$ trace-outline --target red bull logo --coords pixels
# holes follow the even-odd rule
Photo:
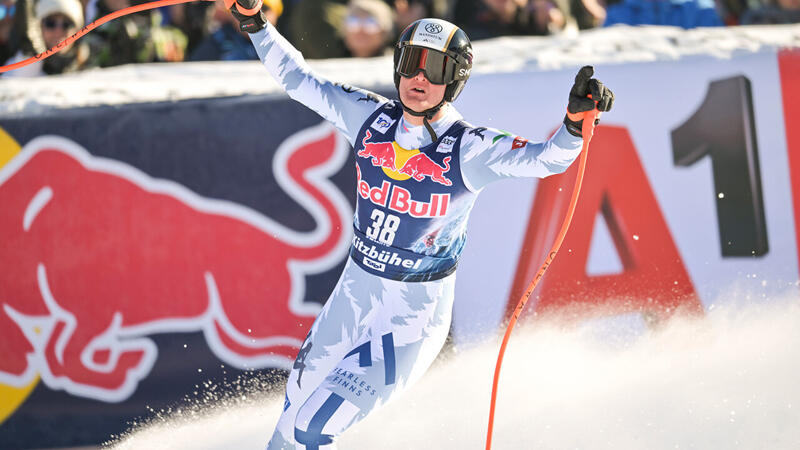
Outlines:
[[[0,261],[4,262],[0,277],[0,384],[16,387],[28,386],[39,376],[50,389],[60,389],[79,396],[111,402],[126,400],[151,370],[159,350],[148,336],[155,333],[202,331],[210,348],[220,360],[239,368],[289,367],[320,307],[303,303],[306,275],[334,268],[348,252],[352,209],[337,188],[326,178],[343,167],[349,147],[333,128],[324,123],[297,133],[282,143],[274,157],[273,170],[280,187],[315,218],[316,229],[305,233],[293,231],[242,205],[202,197],[174,182],[155,179],[122,162],[95,157],[73,141],[53,136],[35,138],[0,170]]]
[[[368,129],[362,142],[364,148],[357,153],[359,157],[370,158],[373,166],[382,167],[385,174],[391,178],[398,180],[404,180],[412,178],[419,182],[428,178],[442,185],[451,186],[453,181],[443,175],[450,170],[450,156],[443,158],[444,166],[440,166],[429,157],[418,149],[410,150],[403,149],[394,142],[366,142],[373,136]]]
[[[378,206],[384,207],[396,212],[409,215],[416,218],[430,218],[443,217],[447,215],[450,199],[450,194],[431,193],[428,201],[412,200],[410,191],[384,180],[379,188],[371,186],[362,178],[360,167],[356,164],[357,180],[357,194],[362,198]]]

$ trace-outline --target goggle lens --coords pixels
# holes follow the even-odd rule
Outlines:
[[[397,72],[401,75],[409,78],[414,76],[420,71],[424,71],[427,78],[432,84],[445,84],[449,81],[453,81],[453,74],[455,63],[453,60],[443,53],[425,48],[410,46],[406,46],[401,49],[400,57],[398,63]]]
[[[380,23],[373,17],[361,17],[350,15],[345,20],[345,26],[348,31],[356,32],[362,30],[367,33],[375,34],[381,31]]]
[[[51,17],[47,17],[42,22],[44,28],[51,30],[56,29],[60,29],[66,31],[73,27],[75,25],[71,21],[67,20],[61,20]]]

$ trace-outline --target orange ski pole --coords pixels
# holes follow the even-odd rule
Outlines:
[[[519,300],[510,320],[503,338],[498,357],[494,374],[491,398],[487,436],[486,441],[486,450],[490,450],[491,446],[497,393],[500,372],[503,359],[510,335],[524,307],[541,278],[554,259],[563,241],[571,223],[581,188],[587,160],[589,144],[594,131],[595,121],[598,112],[596,109],[585,113],[582,130],[583,142],[579,163],[579,167],[571,199],[562,226],[550,251],[547,255],[546,261],[542,265],[534,278]]]
[[[0,66],[0,73],[6,72],[20,68],[44,59],[62,50],[75,41],[97,27],[117,18],[134,13],[146,10],[167,6],[195,1],[215,1],[213,0],[160,0],[129,7],[116,11],[100,18],[85,26],[73,35],[69,36],[52,48],[46,51],[14,64],[4,66]]]

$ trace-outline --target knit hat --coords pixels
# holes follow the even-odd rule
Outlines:
[[[35,10],[37,20],[41,20],[53,14],[62,14],[69,18],[76,26],[78,29],[84,26],[82,7],[80,0],[38,0]]]
[[[348,4],[348,12],[352,14],[360,12],[368,15],[376,19],[382,31],[387,32],[391,32],[393,28],[394,14],[393,10],[382,0],[351,0]]]

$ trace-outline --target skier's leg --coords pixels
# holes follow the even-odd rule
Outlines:
[[[439,352],[449,332],[453,298],[454,277],[426,283],[402,283],[381,279],[382,291],[352,292],[359,298],[371,298],[375,302],[382,303],[385,307],[372,310],[380,313],[370,331],[346,353],[345,357],[331,372],[297,412],[294,434],[299,448],[316,449],[333,449],[335,438],[352,425],[365,417],[375,408],[386,403],[419,379],[429,367]]]
[[[370,318],[377,314],[373,307],[381,308],[381,304],[373,305],[371,295],[363,295],[364,292],[381,292],[382,288],[379,278],[369,275],[348,260],[342,275],[328,300],[317,317],[300,349],[287,381],[284,408],[268,446],[268,450],[279,449],[296,449],[294,435],[295,421],[300,408],[334,368],[366,333],[370,323]],[[361,292],[358,296],[354,295],[356,291]]]

